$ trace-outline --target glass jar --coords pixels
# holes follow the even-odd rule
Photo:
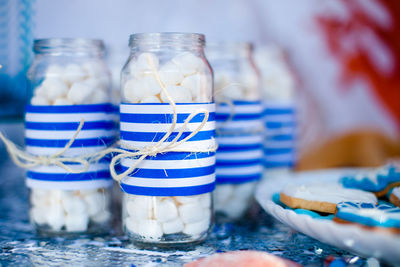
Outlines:
[[[216,177],[217,185],[214,194],[214,207],[219,220],[236,220],[242,217],[252,202],[254,190],[258,181],[262,176],[262,164],[263,152],[262,148],[263,132],[261,94],[259,86],[259,75],[252,58],[252,45],[248,43],[231,43],[227,42],[208,45],[206,51],[214,72],[215,97],[217,106],[216,112],[217,122],[217,141],[219,145],[217,152],[216,171]]]
[[[171,151],[158,153],[147,156],[132,173],[125,177],[121,183],[123,194],[123,224],[125,232],[136,244],[146,245],[167,246],[199,242],[205,239],[213,224],[212,192],[215,185],[215,152],[209,149],[214,143],[215,121],[213,114],[215,107],[213,99],[212,71],[203,52],[205,38],[203,34],[180,33],[144,33],[131,35],[129,45],[131,50],[129,58],[122,71],[121,80],[120,133],[121,148],[138,150],[153,147],[165,135],[172,125],[174,108],[177,115],[177,124],[170,137],[162,145],[169,144],[183,126],[185,119],[199,108],[209,110],[210,116],[205,126],[191,139]],[[193,119],[186,127],[185,135],[194,131],[201,121]],[[136,163],[135,159],[122,159],[120,164],[123,170]],[[174,107],[171,100],[176,103]]]
[[[294,76],[287,62],[283,49],[276,45],[271,44],[258,47],[255,52],[255,61],[261,73],[262,87],[264,107],[264,117],[266,132],[264,147],[265,156],[264,160],[265,172],[265,178],[269,175],[279,174],[290,171],[296,165],[296,157],[297,129],[298,125],[295,98],[295,90],[296,84]]]
[[[104,149],[115,141],[115,123],[109,99],[110,93],[110,75],[102,59],[104,47],[103,42],[99,40],[81,39],[41,39],[34,42],[35,59],[28,72],[28,77],[32,88],[31,97],[25,111],[25,143],[27,152],[39,156],[51,156],[58,161],[51,163],[44,161],[39,166],[33,167],[27,171],[27,185],[30,189],[30,220],[38,232],[45,235],[52,235],[86,233],[101,233],[109,230],[111,217],[110,205],[111,201],[110,190],[112,183],[108,168],[109,160],[105,159],[90,163],[87,169],[73,161]],[[70,146],[61,153],[67,144],[76,133],[80,123],[84,123],[82,128]],[[61,163],[65,164],[71,171],[61,167]]]

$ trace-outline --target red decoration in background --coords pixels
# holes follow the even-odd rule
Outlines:
[[[399,130],[400,128],[400,1],[394,0],[376,0],[376,4],[381,6],[385,11],[390,19],[390,25],[383,25],[370,16],[360,2],[364,0],[355,1],[341,0],[352,18],[345,20],[331,14],[318,17],[317,21],[323,30],[323,33],[330,51],[342,64],[342,71],[341,84],[345,86],[355,79],[361,76],[369,82],[375,94],[382,102],[387,109],[393,116],[397,124]],[[371,58],[371,50],[365,47],[369,45],[363,35],[367,31],[372,32],[386,47],[391,54],[393,65],[389,71],[381,69]],[[372,52],[379,53],[383,53],[380,50]]]

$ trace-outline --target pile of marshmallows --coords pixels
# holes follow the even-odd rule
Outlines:
[[[238,76],[232,77],[232,73],[222,70],[218,70],[218,69],[214,71],[214,82],[215,98],[217,102],[221,101],[232,100],[241,100],[254,101],[260,99],[257,74],[253,70],[248,67],[242,66],[242,71]]]
[[[88,61],[81,64],[70,63],[64,67],[56,64],[50,65],[46,70],[43,80],[40,85],[35,88],[34,95],[31,100],[31,105],[60,105],[93,104],[110,102],[109,101],[110,76],[102,62],[94,61]]]
[[[150,53],[142,53],[134,61],[130,63],[128,70],[128,78],[123,83],[123,94],[125,101],[132,103],[169,103],[166,95],[162,89],[162,84],[176,103],[207,102],[211,101],[212,97],[210,88],[212,85],[212,78],[210,73],[206,71],[207,67],[206,62],[190,52],[185,52],[176,56],[172,59],[164,64],[160,65],[158,57],[154,54]],[[154,72],[158,73],[159,80],[158,80]]]
[[[87,230],[90,222],[100,225],[108,222],[111,217],[111,214],[109,210],[110,196],[107,190],[103,190],[99,189],[70,191],[62,190],[32,189],[31,201],[32,206],[30,211],[33,222],[39,225],[48,225],[52,231],[56,231],[65,230],[69,232],[82,232]]]
[[[198,237],[207,231],[210,225],[211,216],[211,193],[207,193],[201,195],[173,197],[158,197],[131,195],[126,194],[124,203],[125,209],[124,222],[126,230],[131,234],[136,234],[140,236],[145,240],[156,241],[161,239],[163,235],[183,233],[192,237]]]

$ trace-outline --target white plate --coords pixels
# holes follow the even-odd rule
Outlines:
[[[327,219],[315,219],[308,215],[296,213],[289,209],[285,209],[271,200],[275,193],[279,193],[284,186],[289,183],[301,184],[313,182],[337,182],[342,175],[358,171],[360,169],[329,169],[331,170],[311,171],[307,172],[271,174],[269,178],[265,179],[256,190],[256,199],[267,212],[283,223],[300,232],[327,244],[346,250],[364,257],[376,257],[392,263],[400,263],[400,236],[398,235],[365,230],[355,225],[347,225],[339,224]]]

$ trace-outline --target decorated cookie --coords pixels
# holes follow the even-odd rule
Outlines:
[[[334,221],[341,223],[353,223],[361,225],[369,229],[388,230],[392,232],[400,233],[400,208],[396,207],[387,203],[374,204],[370,203],[352,202],[342,202],[337,205],[337,211],[335,216]]]
[[[377,200],[374,194],[356,189],[347,189],[338,184],[320,184],[298,185],[293,185],[293,184],[285,187],[280,193],[280,201],[291,208],[297,209],[297,208],[327,213],[336,213],[336,205],[341,202],[350,201],[372,203],[376,203]]]
[[[390,202],[398,207],[400,207],[400,187],[397,187],[393,189],[391,193],[389,198]]]
[[[233,251],[229,252],[223,253],[218,253],[205,258],[202,258],[186,264],[185,263],[184,267],[228,267],[232,266],[243,267],[247,266],[260,267],[266,267],[270,266],[279,267],[297,267],[302,266],[291,261],[278,257],[266,252],[258,251]]]
[[[382,167],[370,170],[366,172],[353,175],[346,176],[341,179],[343,186],[347,188],[354,188],[363,190],[373,192],[376,196],[381,197],[387,194],[390,189],[396,186],[400,186],[400,172],[395,166],[390,164]]]

